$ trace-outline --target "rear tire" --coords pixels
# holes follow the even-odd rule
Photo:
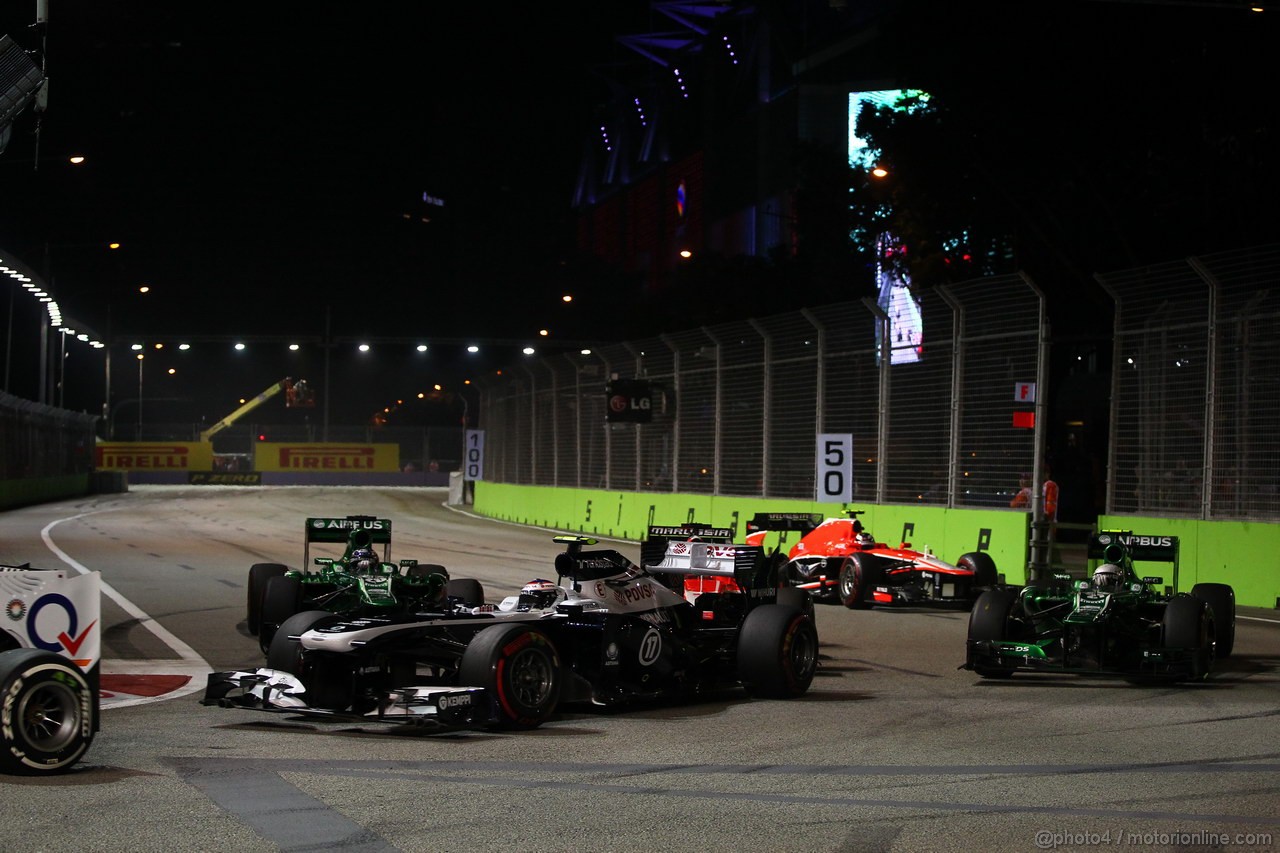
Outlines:
[[[764,698],[788,699],[801,695],[808,690],[817,668],[818,638],[812,619],[795,607],[784,605],[761,605],[750,611],[743,622],[738,638],[737,661],[738,675],[749,695]]]
[[[272,563],[260,563],[250,566],[246,589],[247,593],[247,604],[246,627],[251,634],[255,635],[259,633],[261,622],[261,610],[267,586],[271,578],[281,576],[287,572],[287,568],[284,564]]]
[[[1014,604],[1018,601],[1019,592],[1011,589],[990,589],[979,596],[970,612],[968,631],[968,640],[1003,641],[1009,638],[1009,620]],[[982,678],[1007,678],[1013,675],[1014,668],[1007,667],[976,666],[972,668]]]
[[[493,625],[475,635],[463,653],[459,668],[459,685],[484,687],[489,695],[494,714],[492,727],[503,729],[534,729],[552,715],[558,703],[563,680],[559,658],[553,643],[544,633],[522,625]]]
[[[17,649],[0,653],[0,770],[8,773],[32,775],[65,771],[84,755],[92,741],[96,727],[92,692],[82,671],[68,660],[54,653],[37,649]]]
[[[1218,583],[1201,583],[1193,586],[1191,595],[1206,602],[1213,614],[1215,646],[1214,655],[1216,659],[1225,659],[1231,655],[1234,645],[1235,623],[1235,601],[1234,590],[1230,585]]]
[[[838,598],[849,609],[866,609],[871,607],[873,602],[867,599],[870,592],[879,582],[882,576],[882,568],[875,556],[863,553],[854,553],[847,558],[839,573]]]

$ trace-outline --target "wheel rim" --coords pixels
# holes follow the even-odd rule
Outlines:
[[[554,677],[550,661],[540,650],[526,649],[513,658],[509,664],[508,674],[512,696],[523,707],[534,709],[538,708],[548,701],[553,689]]]
[[[45,753],[55,753],[65,748],[75,740],[79,732],[79,697],[76,692],[62,684],[51,683],[40,686],[23,697],[16,711],[25,739],[33,747]]]
[[[790,654],[790,659],[793,672],[802,678],[816,667],[817,653],[817,645],[815,635],[803,630],[795,631],[792,640]]]
[[[851,569],[847,569],[841,572],[840,583],[840,590],[843,597],[848,598],[852,596],[856,593],[856,580],[854,571]]]

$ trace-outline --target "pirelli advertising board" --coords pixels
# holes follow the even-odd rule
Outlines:
[[[399,471],[399,444],[313,443],[261,442],[254,445],[254,463],[252,472],[237,472],[242,475],[265,472],[291,472],[366,473]],[[215,467],[212,444],[208,442],[114,442],[99,441],[95,449],[95,467],[100,470],[195,472],[213,472]],[[226,483],[236,478],[209,480]]]
[[[260,442],[255,445],[255,470],[262,472],[341,472],[362,473],[399,471],[399,444],[307,443]]]
[[[100,470],[161,471],[185,471],[198,470],[207,471],[213,469],[213,454],[211,442],[126,442],[98,441],[95,448],[95,467]]]

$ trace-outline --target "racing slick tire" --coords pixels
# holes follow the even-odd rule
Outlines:
[[[326,611],[315,610],[297,613],[285,620],[279,627],[271,641],[267,654],[267,668],[280,670],[296,675],[301,675],[301,643],[296,638],[323,619],[335,615]]]
[[[814,620],[814,603],[813,596],[806,590],[793,587],[780,587],[777,593],[776,604],[795,607]]]
[[[974,590],[973,597],[977,598],[981,588],[994,586],[997,582],[998,572],[996,564],[991,556],[984,552],[970,552],[962,555],[957,562],[957,567],[973,572],[973,581],[972,586]]]
[[[434,574],[441,574],[447,581],[450,577],[449,572],[445,566],[438,564],[427,564],[423,563],[409,567],[405,573],[407,577],[425,577]]]
[[[1199,598],[1188,595],[1175,595],[1166,605],[1163,617],[1163,629],[1162,646],[1167,649],[1191,649],[1200,650],[1209,645],[1211,652],[1214,641],[1214,631],[1213,612],[1208,604]],[[1199,680],[1207,677],[1208,671],[1192,674],[1187,678]]]
[[[812,619],[796,607],[781,604],[769,605],[765,604],[752,609],[744,620],[738,636],[737,653],[738,678],[752,697],[785,699],[795,697],[807,692],[816,671],[819,645],[817,632]]]
[[[1011,612],[1018,599],[1019,593],[1016,589],[999,588],[988,590],[982,593],[975,602],[970,612],[967,637],[969,641],[978,640],[1001,641],[1009,639],[1009,621]],[[1013,668],[974,665],[973,670],[982,678],[1007,678],[1013,675]]]
[[[1229,657],[1233,651],[1236,615],[1234,590],[1230,585],[1218,583],[1200,583],[1193,586],[1190,595],[1206,602],[1212,612],[1214,624],[1214,658],[1219,659]]]
[[[875,556],[863,553],[854,553],[847,558],[839,573],[838,594],[840,602],[849,609],[868,609],[874,603],[868,599],[869,592],[880,582],[882,575],[882,567]]]
[[[286,573],[287,569],[286,565],[275,563],[261,563],[250,566],[247,585],[247,610],[246,625],[249,632],[256,636],[259,632],[261,621],[261,609],[267,586],[271,578],[280,576]]]
[[[483,587],[478,580],[471,578],[461,578],[457,579],[448,579],[446,586],[446,596],[459,598],[466,604],[470,606],[483,605],[485,601]]]
[[[296,578],[284,576],[271,578],[266,585],[265,593],[263,597],[258,635],[262,652],[267,652],[278,629],[287,619],[300,611],[302,596],[301,582]]]
[[[26,648],[0,652],[0,770],[7,773],[29,775],[65,771],[83,756],[92,742],[96,726],[92,691],[82,671],[67,659],[48,651]]]
[[[491,727],[501,729],[534,729],[551,716],[558,703],[563,681],[560,659],[553,643],[544,633],[524,625],[494,625],[484,629],[474,636],[463,653],[458,674],[458,685],[484,687],[489,694],[493,711]]]

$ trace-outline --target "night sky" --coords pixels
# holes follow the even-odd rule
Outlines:
[[[537,329],[548,326],[562,337],[577,337],[551,272],[572,241],[570,203],[594,89],[591,68],[615,56],[614,33],[646,28],[651,15],[645,2],[559,2],[551,5],[447,3],[221,2],[146,3],[111,0],[52,0],[46,47],[49,103],[40,125],[37,171],[34,111],[20,115],[10,146],[0,157],[0,245],[52,281],[62,309],[106,335],[221,334],[322,336],[328,326],[333,335],[537,341]],[[0,11],[0,28],[29,50],[40,49],[34,0],[9,0]],[[246,371],[242,395],[277,377]],[[459,356],[443,345],[432,352],[440,367]],[[198,415],[217,418],[226,406],[217,401]],[[64,159],[73,152],[89,158],[74,169]],[[441,369],[454,382],[464,373]],[[423,203],[424,192],[444,205]]]
[[[584,146],[593,138],[592,107],[609,97],[600,69],[638,60],[614,36],[675,29],[644,0],[562,0],[537,6],[400,0],[374,4],[287,1],[158,3],[138,0],[52,0],[47,46],[32,27],[36,0],[7,0],[0,8],[0,28],[29,50],[44,48],[51,83],[37,151],[33,110],[22,113],[0,161],[0,246],[50,280],[64,312],[117,339],[246,335],[259,341],[229,362],[225,348],[151,353],[146,380],[117,377],[112,394],[175,399],[150,407],[156,417],[215,420],[284,374],[313,379],[323,369],[315,348],[282,362],[280,338],[372,337],[437,340],[425,358],[400,347],[342,360],[339,411],[360,421],[385,401],[519,359],[517,345],[548,327],[559,340],[590,340],[607,331],[587,292],[566,307],[560,269],[574,245],[572,197]],[[881,5],[892,10],[875,41],[831,66],[833,81],[876,80],[946,91],[961,135],[942,143],[959,168],[938,164],[962,192],[997,175],[1002,192],[1052,249],[1018,258],[1037,275],[1036,263],[1078,276],[1274,240],[1273,190],[1278,190],[1275,10],[1256,20],[1226,2],[1107,2],[950,4],[850,1],[850,14]],[[102,394],[102,358],[71,352],[64,391],[68,407],[99,411]],[[811,296],[833,302],[832,293],[794,287],[713,302],[758,313],[791,309]],[[22,348],[13,354],[11,392],[35,398]],[[768,3],[782,29],[804,3]],[[473,358],[452,342],[473,339],[495,343]],[[65,164],[72,152],[88,157],[83,167]],[[31,324],[17,311],[19,334]]]

